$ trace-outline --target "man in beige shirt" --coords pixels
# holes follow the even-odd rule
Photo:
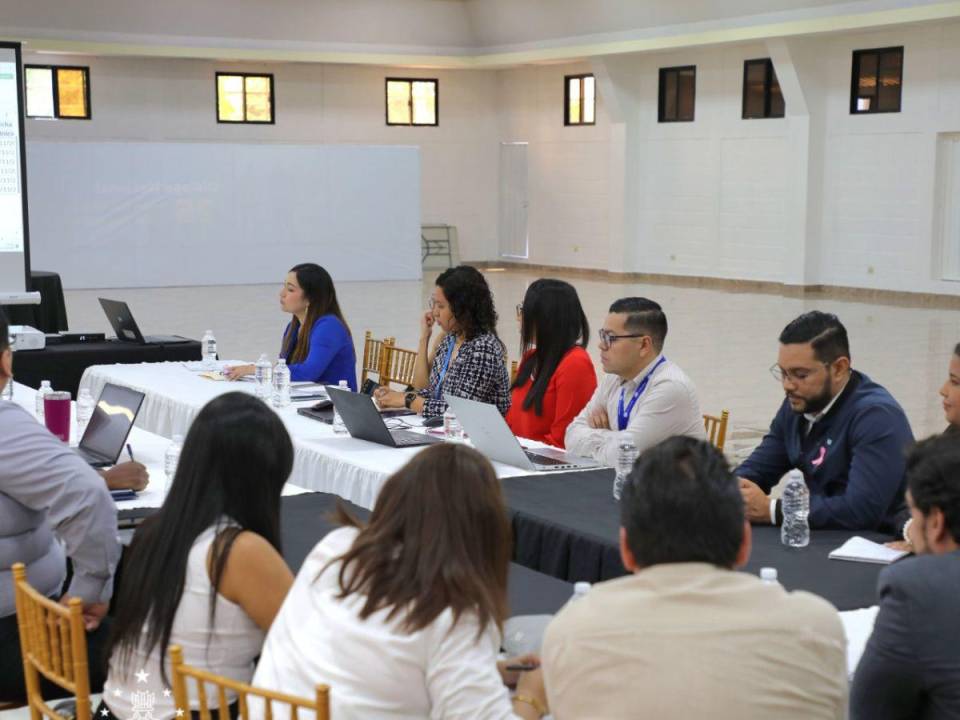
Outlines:
[[[601,363],[606,374],[591,399],[565,431],[565,449],[574,454],[592,458],[605,465],[616,466],[620,442],[625,438],[631,439],[640,451],[674,435],[685,435],[701,439],[705,437],[704,425],[695,387],[683,371],[662,354],[667,330],[667,319],[660,305],[646,298],[632,297],[618,300],[612,304],[600,332]]]
[[[625,486],[621,506],[620,544],[622,560],[631,575],[596,585],[581,599],[566,606],[547,627],[541,658],[550,710],[557,720],[593,718],[632,718],[736,720],[842,720],[847,714],[847,682],[844,633],[837,611],[825,600],[804,592],[787,592],[778,584],[765,584],[752,575],[734,571],[749,559],[751,537],[736,479],[721,454],[705,442],[676,436],[644,452]]]

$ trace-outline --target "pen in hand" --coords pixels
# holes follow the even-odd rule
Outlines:
[[[127,442],[126,447],[129,458],[131,462],[135,462],[134,456],[132,450],[131,444]]]

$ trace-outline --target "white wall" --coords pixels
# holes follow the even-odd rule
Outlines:
[[[613,270],[960,294],[960,283],[940,280],[940,249],[935,231],[937,136],[960,131],[960,22],[913,25],[869,33],[847,33],[657,53],[609,56],[573,64],[535,65],[497,71],[437,71],[317,64],[244,64],[181,60],[92,59],[93,121],[84,122],[27,121],[28,139],[109,139],[318,143],[392,143],[420,145],[422,158],[421,205],[423,221],[456,224],[465,261],[497,258],[499,142],[529,142],[529,262]],[[903,113],[852,117],[848,110],[852,50],[903,44],[905,48]],[[216,69],[263,69],[276,74],[277,126],[270,127],[218,125],[215,120],[213,74]],[[440,126],[436,128],[387,128],[384,123],[383,77],[394,73],[440,78]],[[743,60],[773,56],[787,102],[787,118],[741,120]],[[658,67],[697,64],[697,98],[695,123],[656,123]],[[593,70],[598,80],[597,125],[590,127],[563,127],[563,75]],[[76,61],[69,57],[28,54],[27,61]]]
[[[503,109],[501,117],[501,137],[504,142],[528,141],[529,199],[528,226],[531,263],[594,268],[607,268],[609,251],[605,241],[609,232],[608,214],[609,190],[609,125],[603,101],[598,99],[595,126],[563,126],[564,76],[590,72],[590,65],[585,64],[538,66],[500,72],[499,81],[499,103]]]
[[[938,133],[960,132],[960,22],[876,32],[595,59],[590,65],[599,77],[598,125],[594,128],[562,128],[562,74],[581,67],[542,67],[501,73],[507,139],[531,141],[530,261],[638,272],[960,294],[960,283],[940,280],[941,249],[936,232],[936,152]],[[848,113],[852,51],[894,45],[905,46],[904,85],[901,113],[854,117]],[[773,56],[788,105],[785,119],[741,120],[743,60]],[[696,115],[693,123],[657,123],[658,68],[686,64],[697,65]]]
[[[461,257],[475,259],[492,258],[496,248],[498,148],[497,79],[494,72],[449,72],[358,66],[306,64],[245,64],[184,60],[84,58],[90,64],[92,120],[86,121],[26,120],[26,139],[70,141],[111,140],[321,144],[395,144],[421,147],[421,216],[423,222],[445,222],[458,226]],[[215,115],[214,74],[217,70],[267,71],[275,75],[276,125],[218,125]],[[440,127],[386,127],[384,116],[384,78],[388,75],[438,77]],[[24,62],[77,63],[75,56],[27,55]],[[31,245],[38,246],[44,238],[31,235]]]

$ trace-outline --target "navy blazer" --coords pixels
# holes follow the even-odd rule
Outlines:
[[[850,714],[851,720],[942,720],[960,718],[960,623],[958,619],[957,599],[960,595],[960,550],[949,553],[906,558],[882,570],[879,581],[879,610],[873,631],[857,669],[851,690]]]
[[[883,530],[895,532],[895,518],[904,506],[906,452],[913,443],[913,436],[905,413],[888,391],[858,371],[852,371],[849,381],[826,416],[818,420],[807,434],[808,422],[802,413],[795,413],[785,399],[762,442],[735,472],[769,492],[790,469],[800,469],[811,493],[809,522],[812,528],[838,528],[852,530]],[[778,502],[777,517],[779,523],[782,513]]]

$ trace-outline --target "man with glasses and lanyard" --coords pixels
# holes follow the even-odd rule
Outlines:
[[[748,520],[758,524],[780,524],[783,516],[779,500],[770,499],[769,492],[790,469],[802,470],[810,495],[810,527],[900,532],[894,521],[904,506],[906,453],[914,439],[904,411],[887,390],[851,367],[847,332],[835,315],[812,310],[791,321],[780,334],[779,358],[770,371],[782,385],[786,397],[761,444],[737,470]]]
[[[703,420],[695,387],[685,373],[662,354],[667,330],[667,319],[660,305],[646,298],[630,297],[613,302],[599,334],[602,367],[606,374],[591,399],[565,431],[565,449],[574,454],[592,458],[605,465],[616,466],[620,442],[625,438],[632,440],[640,453],[670,436],[682,435],[705,439]]]

